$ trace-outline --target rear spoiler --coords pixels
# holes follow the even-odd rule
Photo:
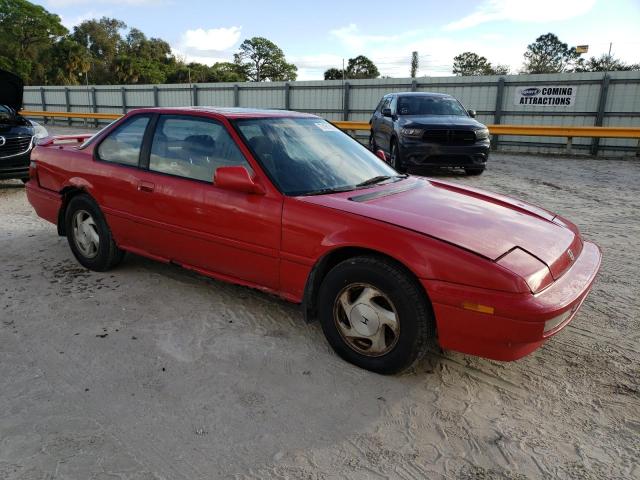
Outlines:
[[[76,143],[83,143],[95,134],[78,134],[76,135],[65,135],[51,136],[43,138],[38,141],[37,145],[47,147],[47,146],[64,145]]]

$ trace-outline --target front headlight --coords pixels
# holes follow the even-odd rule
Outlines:
[[[476,139],[479,140],[488,139],[490,135],[489,131],[486,127],[481,129],[475,130]]]
[[[37,122],[34,121],[30,121],[34,129],[34,143],[37,143],[37,140],[48,137],[49,135],[47,129],[43,126]]]
[[[424,135],[424,130],[419,128],[402,128],[401,133],[404,136],[413,138],[417,138],[422,137],[423,133]]]

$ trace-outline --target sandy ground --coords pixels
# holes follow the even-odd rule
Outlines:
[[[317,324],[306,325],[298,308],[264,294],[204,278],[173,267],[130,255],[120,268],[105,274],[87,272],[74,261],[65,240],[56,236],[55,227],[36,218],[28,204],[20,182],[0,182],[0,479],[153,480],[234,478],[373,479],[531,479],[548,478],[589,479],[640,478],[640,241],[640,162],[614,161],[495,154],[486,173],[478,179],[452,175],[452,180],[512,195],[548,207],[577,222],[586,237],[604,248],[604,265],[594,289],[573,323],[534,354],[514,363],[499,363],[450,352],[433,351],[414,371],[395,377],[379,376],[346,364],[330,351]]]

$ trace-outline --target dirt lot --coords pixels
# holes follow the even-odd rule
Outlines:
[[[87,272],[74,261],[65,240],[56,236],[55,227],[36,218],[28,204],[20,182],[0,182],[0,479],[79,479],[122,480],[244,478],[440,479],[640,478],[640,162],[501,155],[495,155],[487,172],[477,179],[453,175],[453,180],[512,195],[548,207],[577,222],[586,237],[604,248],[604,265],[594,289],[574,322],[537,352],[516,363],[501,363],[435,350],[415,370],[401,376],[383,377],[349,366],[330,351],[317,324],[306,325],[298,308],[264,294],[204,278],[170,266],[129,255],[121,267],[106,274]]]

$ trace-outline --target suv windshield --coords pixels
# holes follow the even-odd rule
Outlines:
[[[403,97],[399,97],[397,111],[398,115],[439,115],[462,116],[467,116],[467,113],[460,103],[456,99],[448,97],[422,96],[407,96]]]
[[[13,119],[14,114],[12,109],[7,106],[3,105],[0,105],[0,121],[3,120],[9,120]]]
[[[257,119],[236,120],[235,124],[249,146],[271,178],[285,195],[304,195],[328,193],[335,191],[351,190],[391,179],[398,179],[398,173],[362,145],[326,121],[318,118],[261,118]]]

